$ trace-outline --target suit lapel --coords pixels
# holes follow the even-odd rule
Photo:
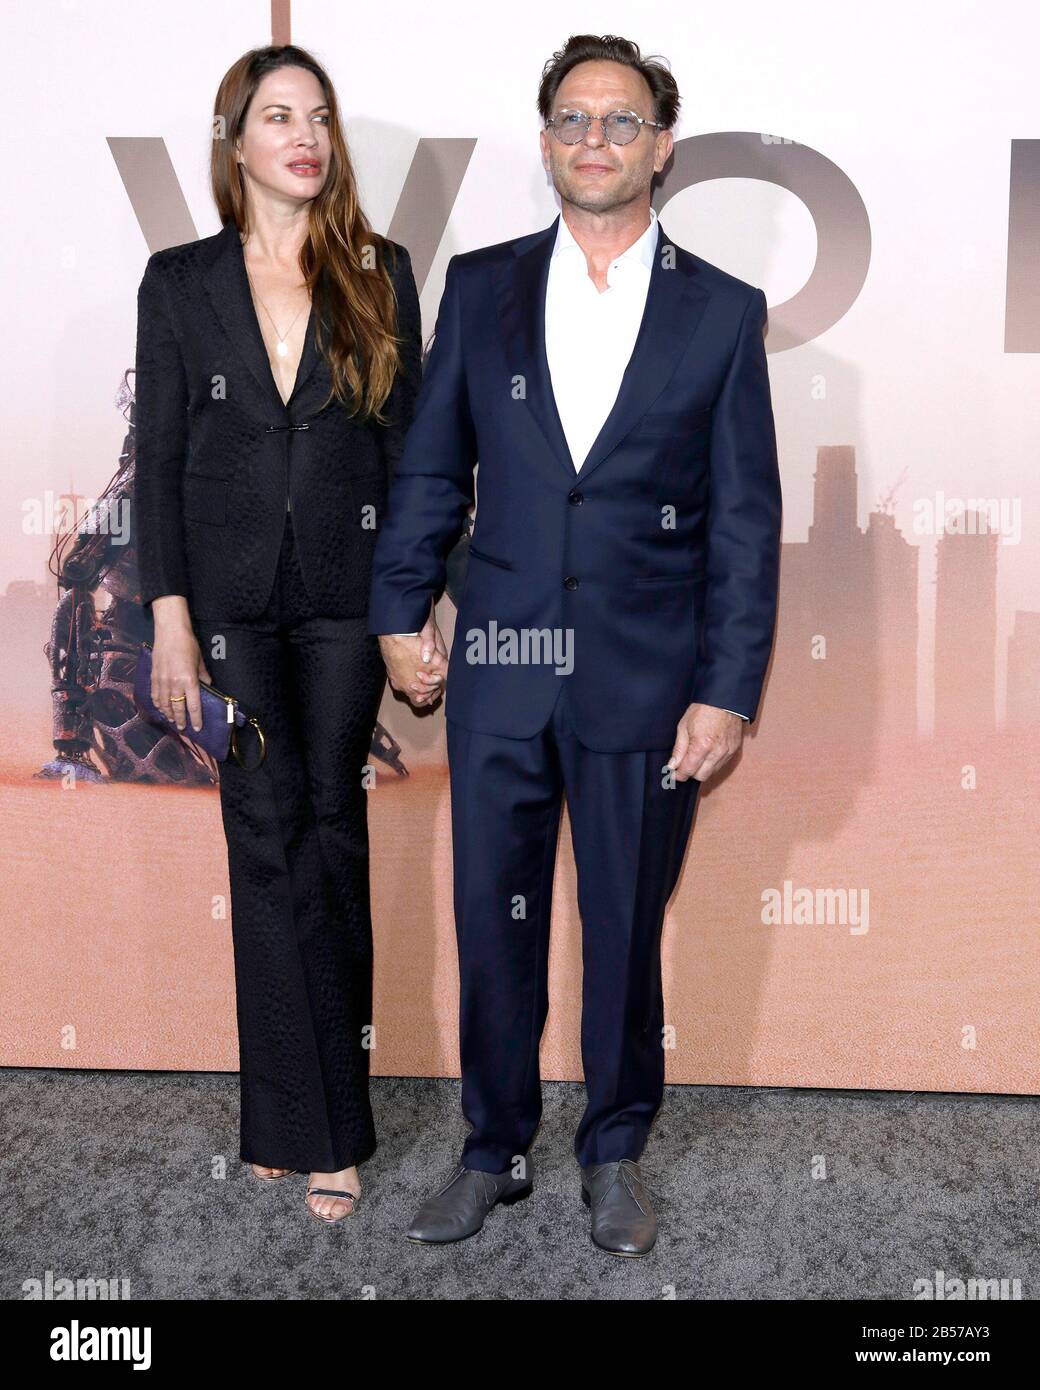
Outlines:
[[[204,264],[202,275],[204,285],[213,308],[230,340],[254,379],[265,402],[275,412],[273,419],[284,420],[321,359],[313,343],[314,307],[310,309],[302,353],[293,390],[287,406],[278,392],[253,304],[240,237],[234,221],[229,221],[212,240],[212,249]]]
[[[559,217],[545,231],[520,239],[514,247],[516,261],[495,266],[495,290],[506,358],[511,378],[522,378],[528,408],[555,456],[572,477],[575,471],[553,394],[545,346],[545,303],[549,268]]]
[[[601,464],[644,415],[671,379],[702,317],[709,295],[697,282],[694,263],[670,241],[659,221],[658,243],[653,262],[645,307],[639,330],[614,403],[577,475],[582,481]]]
[[[650,407],[671,378],[703,314],[709,294],[697,282],[695,262],[669,239],[661,222],[642,321],[614,403],[580,469],[575,470],[553,393],[545,346],[545,303],[549,268],[560,216],[547,230],[516,242],[514,263],[496,268],[496,294],[508,361],[514,375],[522,375],[527,385],[527,404],[546,441],[570,477],[582,480],[601,464]]]

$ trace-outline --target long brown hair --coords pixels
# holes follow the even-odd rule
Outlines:
[[[387,399],[401,361],[397,331],[397,304],[386,261],[394,255],[390,243],[372,229],[359,203],[356,178],[341,125],[335,89],[323,68],[307,51],[291,44],[253,49],[236,61],[222,78],[215,100],[210,185],[223,225],[232,219],[243,236],[249,233],[247,194],[235,148],[259,82],[271,71],[288,66],[302,67],[317,77],[327,104],[331,155],[325,185],[310,203],[308,233],[300,251],[300,265],[315,307],[315,346],[326,358],[333,386],[325,406],[336,396],[353,413],[387,423],[380,412]],[[323,318],[331,330],[326,342],[322,337]]]

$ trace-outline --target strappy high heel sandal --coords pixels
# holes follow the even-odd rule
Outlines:
[[[305,1197],[305,1204],[309,1212],[317,1219],[327,1224],[334,1224],[353,1214],[359,1199],[358,1195],[346,1190],[328,1189],[317,1187],[308,1187]],[[326,1216],[314,1210],[306,1199],[311,1195],[326,1195],[350,1202],[350,1208],[339,1216]]]

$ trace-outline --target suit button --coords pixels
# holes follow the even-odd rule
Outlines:
[[[567,576],[563,582],[565,588],[569,590],[576,590],[579,585],[579,579],[573,576]]]
[[[568,495],[568,501],[573,505],[581,505],[584,500],[583,494],[579,491],[573,489]]]

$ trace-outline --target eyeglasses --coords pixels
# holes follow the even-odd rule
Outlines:
[[[635,139],[642,126],[649,126],[660,130],[666,128],[661,124],[641,117],[629,110],[615,110],[602,117],[594,117],[582,111],[563,108],[554,116],[546,119],[546,125],[561,142],[567,145],[574,145],[585,139],[594,120],[600,120],[607,142],[618,145],[626,145]]]

